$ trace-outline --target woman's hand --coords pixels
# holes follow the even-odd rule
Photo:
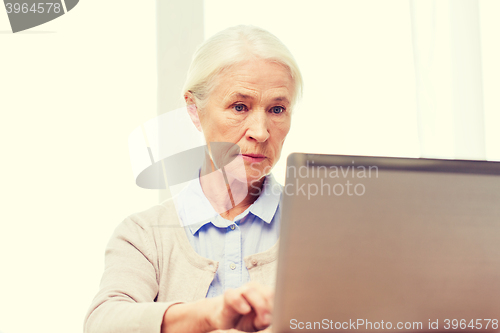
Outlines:
[[[243,333],[243,331],[240,331],[235,329],[232,329],[228,330],[218,330],[210,332],[211,333]],[[271,326],[269,326],[269,327],[261,331],[256,332],[258,333],[272,333],[271,328]]]
[[[209,327],[213,330],[226,330],[235,329],[236,331],[253,332],[264,330],[270,325],[273,306],[274,293],[272,288],[254,282],[250,282],[237,289],[228,290],[222,295],[212,299],[206,299],[212,305],[208,307],[211,309],[208,319]]]
[[[250,282],[239,288],[228,290],[222,295],[214,298],[202,299],[191,303],[177,304],[171,306],[165,313],[162,324],[161,333],[196,332],[202,333],[211,332],[226,332],[230,333],[243,332],[255,332],[262,331],[266,333],[271,333],[269,326],[271,322],[271,317],[273,306],[274,291],[271,287],[265,286],[254,282]]]

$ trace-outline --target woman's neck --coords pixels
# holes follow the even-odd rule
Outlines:
[[[250,183],[241,181],[233,177],[225,172],[224,168],[217,170],[213,167],[213,163],[204,163],[200,173],[200,181],[202,189],[205,195],[214,209],[218,213],[224,218],[232,221],[236,216],[240,214],[256,201],[260,194],[264,179],[264,177],[257,181]]]

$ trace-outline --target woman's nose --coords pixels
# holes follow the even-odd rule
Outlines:
[[[270,137],[269,131],[269,127],[267,113],[260,110],[252,112],[251,116],[246,119],[247,121],[246,125],[247,127],[247,138],[255,140],[258,142],[264,142]]]

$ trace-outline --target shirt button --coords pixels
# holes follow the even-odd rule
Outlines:
[[[231,262],[230,267],[233,271],[236,267],[237,266],[233,263],[232,264]]]
[[[257,261],[258,260],[254,259],[252,261],[253,266],[256,266],[257,265]]]
[[[235,229],[235,225],[233,224],[229,227],[233,230]]]

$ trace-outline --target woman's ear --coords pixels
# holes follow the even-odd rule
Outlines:
[[[201,132],[202,132],[202,130],[201,123],[199,118],[198,109],[196,105],[194,97],[190,91],[187,91],[184,96],[186,103],[187,111],[193,123],[197,129]]]

